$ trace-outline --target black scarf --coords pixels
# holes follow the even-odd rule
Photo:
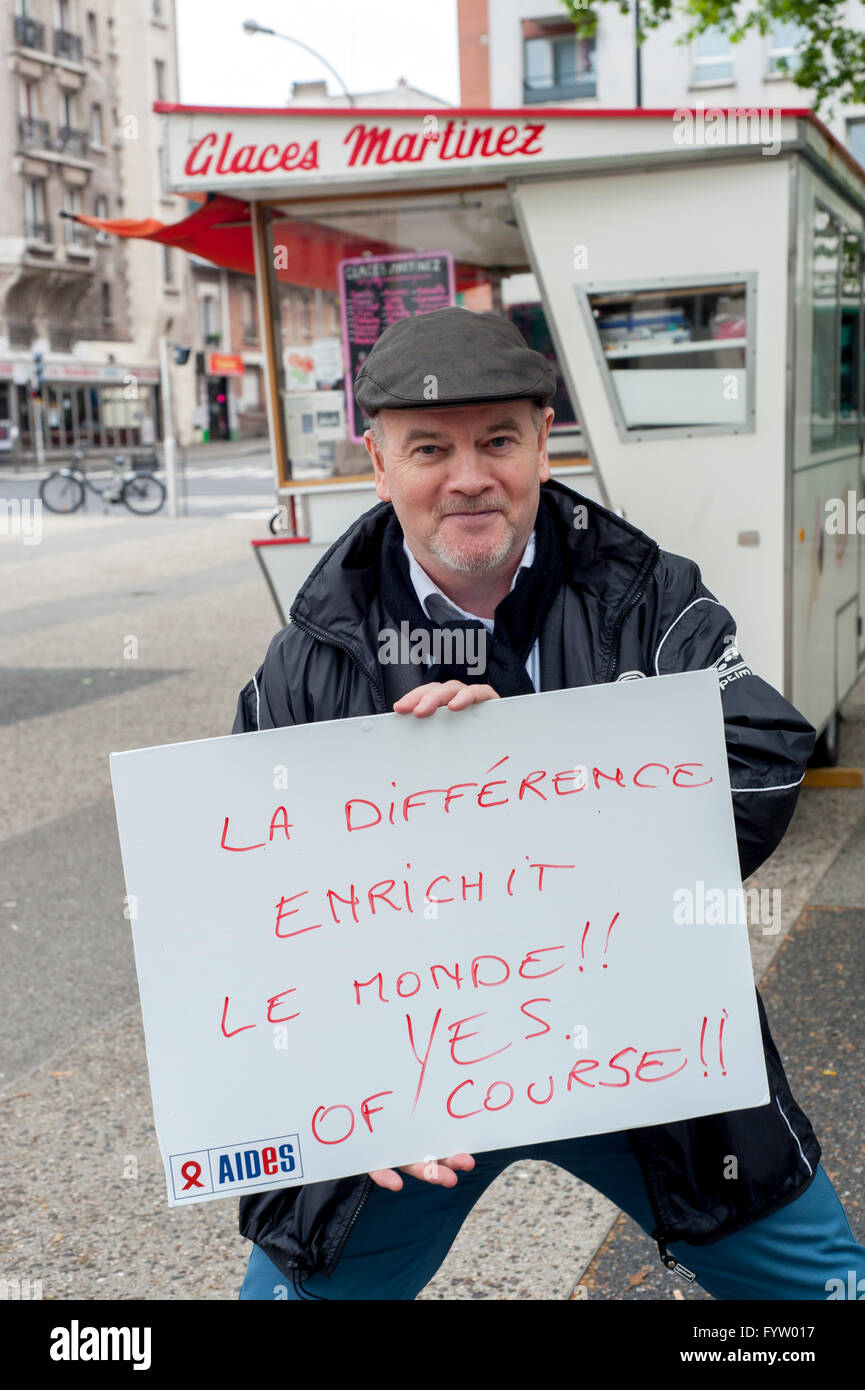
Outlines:
[[[525,665],[549,609],[564,580],[563,544],[549,503],[542,490],[535,525],[535,553],[532,565],[520,567],[514,588],[495,608],[493,633],[489,635],[481,622],[455,618],[435,624],[421,605],[412,583],[408,561],[403,548],[403,533],[395,514],[387,521],[382,541],[380,571],[381,595],[386,612],[399,623],[407,619],[411,629],[426,631],[433,663],[428,672],[422,665],[417,683],[457,679],[467,684],[489,684],[502,697],[532,693],[534,689]],[[485,658],[482,670],[475,669],[479,662],[435,660],[440,649],[464,657],[472,650]],[[460,632],[478,631],[471,648]],[[455,635],[451,646],[440,639],[450,630]]]

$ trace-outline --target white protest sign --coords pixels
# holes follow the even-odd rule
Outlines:
[[[689,916],[683,902],[742,900],[717,673],[705,671],[504,699],[423,719],[392,714],[250,733],[113,754],[111,768],[136,956],[156,1124],[172,1205],[364,1172],[435,1157],[631,1128],[764,1104],[769,1100],[746,928],[739,911]]]

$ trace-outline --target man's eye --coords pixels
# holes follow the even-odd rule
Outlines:
[[[438,446],[427,444],[428,445],[423,445],[418,448],[417,452],[422,453],[422,454],[426,451],[430,451],[431,454],[437,452]]]
[[[510,436],[496,436],[489,441],[490,444],[495,445],[506,445],[512,442]]]

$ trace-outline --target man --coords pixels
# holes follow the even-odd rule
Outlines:
[[[695,563],[664,552],[638,529],[551,479],[546,449],[555,379],[548,362],[501,316],[451,308],[397,322],[382,334],[357,375],[355,397],[373,424],[365,434],[381,503],[356,521],[320,560],[294,599],[290,625],[274,637],[260,669],[240,694],[234,732],[388,712],[424,719],[444,705],[454,715],[485,699],[710,667],[737,667],[738,678],[721,686],[740,865],[747,876],[776,848],[792,816],[815,730],[747,666],[736,649],[734,619],[702,585]],[[436,1272],[472,1205],[503,1168],[520,1157],[556,1162],[609,1197],[655,1238],[663,1261],[719,1298],[826,1298],[827,1280],[865,1271],[865,1250],[856,1244],[837,1196],[819,1162],[820,1145],[791,1092],[758,998],[771,1100],[766,1106],[659,1126],[449,1159],[244,1197],[240,1206],[241,1231],[255,1242],[241,1298],[412,1299]],[[405,620],[429,633],[430,669],[382,659],[384,639]],[[454,643],[445,661],[432,638],[444,632],[482,639],[483,661],[468,660],[470,642]],[[737,1157],[738,1178],[729,1179],[729,1155]]]

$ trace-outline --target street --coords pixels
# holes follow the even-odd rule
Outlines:
[[[225,516],[235,519],[268,520],[276,506],[273,469],[266,440],[249,440],[233,445],[229,443],[190,449],[188,463],[178,462],[178,495],[180,515],[197,516]],[[42,470],[29,465],[14,473],[7,464],[0,465],[0,497],[21,499],[38,496],[39,482],[56,468],[71,466],[72,457],[48,461]],[[94,457],[85,461],[87,476],[101,489],[112,474],[105,457]],[[100,515],[104,507],[98,496],[87,490],[84,510]],[[109,509],[110,515],[129,515],[121,505]],[[166,474],[161,467],[156,476],[164,483]]]
[[[247,458],[195,477],[196,513],[185,520],[89,512],[71,517],[44,515],[41,543],[26,545],[13,534],[1,536],[0,747],[6,772],[0,797],[4,871],[0,912],[4,961],[0,1047],[0,1131],[7,1169],[2,1276],[42,1280],[44,1299],[234,1299],[251,1249],[237,1233],[237,1203],[228,1200],[170,1211],[155,1134],[108,764],[111,751],[220,736],[231,730],[238,692],[260,663],[279,622],[248,542],[263,533],[272,489]],[[827,1166],[860,1240],[865,1232],[865,1154],[863,1144],[862,1002],[865,986],[860,945],[865,913],[865,789],[808,789],[783,844],[750,885],[781,891],[782,929],[777,935],[751,929],[755,979],[764,980],[768,1015],[794,1091],[815,1123]],[[475,1209],[423,1299],[705,1298],[706,1294],[663,1270],[654,1244],[600,1195],[549,1164],[518,1163],[497,1180]],[[846,703],[841,758],[860,767],[865,757],[865,685],[861,682]],[[248,519],[220,511],[226,496],[246,502],[260,493],[263,505]],[[322,554],[322,547],[296,546],[297,583]]]

